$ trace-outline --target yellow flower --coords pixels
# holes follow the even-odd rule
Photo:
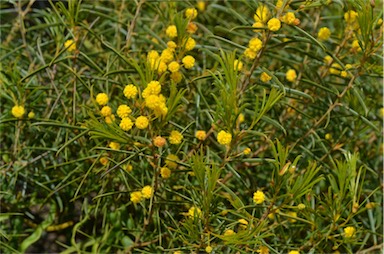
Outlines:
[[[193,50],[196,45],[196,43],[194,39],[190,37],[186,40],[185,45],[185,50],[188,51]]]
[[[135,124],[138,129],[144,129],[148,127],[149,123],[149,121],[147,117],[143,116],[140,116],[136,118],[135,123]]]
[[[159,54],[158,52],[154,50],[150,50],[147,55],[147,61],[155,60],[159,58]]]
[[[295,250],[291,250],[293,251],[289,251],[288,254],[300,254],[300,252]]]
[[[296,20],[295,14],[292,12],[288,12],[282,17],[282,21],[287,24],[289,25],[293,25],[295,22],[295,18]]]
[[[21,117],[25,114],[25,110],[23,106],[20,106],[16,105],[12,108],[11,112],[14,117],[19,118],[23,118]]]
[[[239,124],[240,124],[244,122],[245,121],[245,117],[243,113],[241,113],[238,115],[237,122]]]
[[[232,137],[233,136],[229,133],[223,130],[218,133],[217,138],[218,142],[223,145],[227,145],[231,143]]]
[[[261,22],[257,22],[253,23],[252,27],[257,29],[252,30],[255,32],[259,32],[261,29],[258,28],[263,28],[264,26],[265,25]]]
[[[127,118],[122,118],[122,119],[119,126],[120,126],[121,129],[125,131],[129,131],[132,128],[133,124],[133,123],[130,118],[126,117]]]
[[[151,198],[153,194],[153,190],[151,186],[147,185],[148,186],[144,186],[141,191],[142,197],[146,199],[150,199]]]
[[[198,29],[197,25],[193,22],[189,22],[186,29],[189,34],[194,34],[197,30]]]
[[[254,192],[253,199],[256,204],[262,204],[265,200],[265,195],[262,191],[258,190],[259,191]]]
[[[159,95],[161,91],[161,86],[159,82],[157,81],[152,81],[148,83],[146,88],[144,90],[142,94],[142,96],[144,99],[148,97],[150,95]]]
[[[171,174],[171,170],[170,169],[166,167],[162,167],[160,170],[161,177],[165,179],[169,178]]]
[[[197,132],[196,130],[195,136],[197,139],[202,141],[205,140],[206,136],[206,132],[203,130],[198,130]]]
[[[173,73],[176,72],[178,72],[180,68],[179,62],[178,64],[176,61],[172,61],[168,66],[168,70]]]
[[[206,9],[205,8],[206,5],[204,1],[198,1],[197,3],[197,7],[201,13],[202,12]]]
[[[357,39],[353,41],[351,45],[352,50],[356,52],[358,52],[362,50],[358,40]]]
[[[108,161],[108,157],[101,157],[99,161],[103,166],[107,165]]]
[[[160,57],[161,60],[159,66],[160,67],[161,62],[164,62],[166,64],[170,62],[174,59],[173,51],[174,50],[167,48],[163,50]]]
[[[350,238],[353,237],[356,231],[356,229],[354,227],[350,226],[345,228],[344,229],[344,233],[346,238]]]
[[[67,40],[64,44],[64,47],[67,48],[68,51],[71,52],[75,51],[76,49],[76,44],[73,40],[69,39],[71,40]]]
[[[109,145],[110,148],[114,150],[119,150],[120,148],[120,144],[116,142],[110,142]]]
[[[267,24],[268,25],[268,29],[271,31],[277,31],[281,28],[281,24],[280,20],[276,18],[273,18],[269,20]]]
[[[160,136],[158,136],[153,139],[153,143],[156,147],[160,147],[159,148],[164,146],[166,143],[166,139]]]
[[[130,107],[126,105],[120,105],[117,110],[117,115],[121,118],[125,118],[129,116],[129,115],[132,111]]]
[[[185,10],[185,14],[186,18],[191,19],[191,20],[196,18],[197,16],[197,10],[194,8],[188,8]]]
[[[200,217],[201,213],[201,212],[200,208],[196,207],[191,207],[188,211],[188,216],[192,218],[194,218],[196,215],[196,217]]]
[[[115,116],[113,113],[112,115],[105,117],[105,122],[108,124],[114,123],[112,122],[115,120]]]
[[[258,8],[256,10],[256,14],[255,12],[254,18],[255,22],[259,22],[266,23],[270,16],[270,12],[267,6],[263,4],[260,4]]]
[[[235,234],[235,232],[231,229],[227,229],[224,233],[223,235],[226,236],[230,236]]]
[[[157,68],[158,74],[160,74],[164,73],[167,69],[167,64],[163,61],[159,61],[158,64]]]
[[[323,61],[328,65],[333,61],[333,58],[330,56],[328,55],[324,57]]]
[[[365,207],[368,209],[372,209],[376,207],[377,205],[377,204],[373,202],[368,202],[370,203],[367,203]],[[383,118],[384,114],[384,108],[381,108],[383,112],[381,112],[383,113],[381,114]]]
[[[321,29],[320,27],[318,34],[318,38],[319,40],[324,41],[328,40],[330,37],[331,33],[330,29],[326,27],[322,27]]]
[[[166,30],[166,34],[169,38],[173,38],[177,37],[178,33],[177,35],[177,29],[175,25],[171,25],[169,26],[168,26]]]
[[[290,212],[288,212],[287,215],[288,215],[295,218],[297,217],[297,213],[292,211]],[[288,221],[292,223],[294,223],[298,220],[291,218],[289,218]]]
[[[133,168],[134,167],[130,164],[126,164],[125,170],[129,172],[132,172]]]
[[[205,249],[206,253],[211,253],[212,251],[213,250],[211,246],[207,246]]]
[[[155,95],[149,95],[145,100],[145,105],[149,108],[153,110],[157,109],[156,108],[160,107],[162,103],[161,104],[161,100],[159,96]]]
[[[98,94],[97,94],[96,98],[96,102],[101,106],[105,105],[107,104],[109,99],[108,98],[107,94],[105,93],[100,93]]]
[[[331,66],[331,68],[329,70],[331,74],[339,75],[342,69],[342,67],[337,63],[333,63]]]
[[[173,41],[168,41],[167,43],[167,47],[172,50],[174,50],[177,46],[177,44]]]
[[[258,253],[263,254],[269,254],[269,250],[268,247],[264,246],[260,246],[260,247],[257,251]]]
[[[332,139],[332,135],[329,133],[328,132],[325,136],[326,141],[327,140],[331,140]]]
[[[252,150],[248,147],[244,149],[243,152],[244,155],[249,155],[250,154]]]
[[[243,63],[241,61],[237,60],[235,60],[234,63],[234,69],[238,71],[241,71],[243,67]]]
[[[171,73],[170,77],[176,84],[180,82],[181,82],[182,78],[182,73],[180,72],[173,72],[175,73]]]
[[[291,82],[294,82],[296,80],[297,76],[296,71],[293,69],[289,69],[286,73],[286,79]]]
[[[252,38],[249,42],[249,48],[253,51],[257,52],[261,49],[263,45],[262,46],[262,41],[260,39],[256,38]]]
[[[249,59],[252,60],[256,58],[257,54],[257,52],[249,48],[245,48],[247,49],[244,52],[244,56]]]
[[[266,72],[262,72],[264,73],[261,73],[260,80],[265,83],[266,83],[272,79],[271,75],[270,77]]]
[[[340,72],[340,76],[345,78],[345,77],[349,76],[348,75],[347,71],[344,71],[344,70]]]
[[[183,138],[183,135],[178,131],[172,130],[174,131],[171,131],[169,138],[169,142],[172,144],[180,144]]]
[[[132,98],[133,98],[137,95],[138,91],[137,87],[132,84],[130,84],[126,86],[125,87],[123,91],[124,96],[129,99]]]
[[[101,115],[105,117],[111,116],[112,115],[112,111],[111,107],[107,106],[103,106],[101,110],[100,111]]]
[[[29,119],[33,119],[35,117],[35,113],[32,111],[28,113],[28,117]]]
[[[298,204],[297,208],[300,210],[302,210],[306,208],[306,207],[303,203],[299,203],[301,204]]]
[[[248,221],[244,219],[239,219],[238,222],[240,223],[240,227],[243,229],[245,229],[247,227],[248,223]]]
[[[130,195],[130,201],[135,204],[139,203],[142,199],[142,193],[139,191],[134,191],[136,192],[132,192]]]
[[[177,162],[179,160],[178,156],[173,154],[169,154],[166,158],[165,162],[166,166],[167,166],[171,169],[176,169],[178,165]]]
[[[193,68],[193,67],[195,63],[195,58],[189,55],[185,56],[182,60],[182,62],[184,66],[184,68],[189,69]]]
[[[349,11],[344,14],[344,18],[346,22],[350,24],[355,22],[357,17],[358,17],[358,13],[352,10]]]

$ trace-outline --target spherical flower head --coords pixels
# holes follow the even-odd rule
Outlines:
[[[129,99],[133,98],[137,95],[138,91],[137,87],[132,84],[130,84],[126,86],[125,87],[123,91],[124,96]]]
[[[267,24],[268,25],[268,29],[271,31],[277,31],[281,28],[281,24],[280,20],[276,18],[273,18],[269,20]]]
[[[148,83],[146,88],[145,90],[149,91],[149,94],[157,95],[160,94],[161,90],[161,85],[159,81],[152,81]]]
[[[243,152],[244,155],[249,155],[250,154],[252,150],[248,147],[244,149]]]
[[[139,191],[134,191],[136,192],[132,192],[130,195],[130,201],[135,204],[139,203],[142,199],[142,193]]]
[[[154,110],[160,107],[162,104],[160,97],[156,95],[150,95],[145,99],[145,103],[146,107],[150,108],[150,109]]]
[[[162,167],[160,170],[160,174],[162,178],[166,179],[170,177],[171,173],[171,170],[167,167]]]
[[[18,118],[22,118],[25,113],[25,110],[23,106],[16,105],[13,107],[12,108],[11,112],[14,117]]]
[[[166,139],[160,136],[158,136],[153,139],[153,144],[157,147],[161,148],[162,147],[166,144]]]
[[[295,250],[291,250],[293,251],[289,251],[288,254],[300,254],[300,252]]]
[[[171,62],[174,58],[173,50],[168,48],[167,48],[163,50],[160,57],[161,61],[167,64],[167,63]]]
[[[248,221],[244,219],[239,219],[238,222],[243,225],[248,225]]]
[[[240,61],[236,59],[234,62],[234,70],[241,71],[243,67],[243,63]]]
[[[254,51],[257,52],[261,49],[263,45],[262,46],[262,41],[258,38],[252,38],[249,42],[249,48]]]
[[[193,22],[189,22],[187,26],[186,31],[190,34],[194,34],[197,30],[198,29],[197,25]]]
[[[231,143],[232,139],[232,135],[229,133],[223,130],[218,133],[217,138],[218,142],[223,145],[229,145]]]
[[[180,68],[180,66],[178,62],[174,61],[173,60],[170,64],[169,62],[168,69],[169,71],[173,73],[178,72]]]
[[[353,41],[351,45],[352,51],[358,52],[362,50],[358,40],[357,39]]]
[[[294,223],[298,220],[294,219],[295,218],[297,217],[297,213],[292,211],[290,212],[289,212],[286,214],[290,216],[294,218],[289,218],[288,221],[292,223]]]
[[[198,13],[197,14],[197,10],[194,8],[187,8],[185,11],[185,16],[187,19],[191,19],[191,20],[196,18]]]
[[[258,253],[263,254],[269,254],[269,250],[268,247],[264,246],[261,246],[257,251]]]
[[[120,144],[116,142],[110,142],[109,145],[110,148],[114,150],[119,150],[120,148]]]
[[[262,204],[265,200],[265,195],[262,191],[258,190],[259,191],[254,192],[253,199],[256,204]]]
[[[190,51],[193,50],[196,45],[196,43],[194,39],[190,37],[186,40],[185,45],[185,49],[186,51]]]
[[[299,204],[298,204],[297,208],[300,210],[304,210],[306,208],[305,204],[301,203]]]
[[[158,62],[157,60],[156,67],[157,68],[151,68],[155,70],[157,69],[159,75],[160,75],[166,71],[167,69],[167,64],[163,61],[159,60]]]
[[[29,119],[33,119],[35,117],[35,113],[32,111],[28,113],[28,117]]]
[[[107,165],[109,160],[108,161],[108,157],[101,157],[99,161],[103,166],[106,166]]]
[[[289,69],[286,73],[286,79],[291,82],[294,82],[296,80],[297,76],[296,71],[293,69]]]
[[[169,154],[166,158],[165,163],[168,168],[172,169],[176,169],[178,165],[177,162],[179,159],[177,155],[173,154]]]
[[[167,47],[168,49],[175,50],[177,48],[177,44],[173,41],[168,41],[167,43]]]
[[[189,217],[194,218],[196,215],[196,217],[200,217],[201,215],[201,209],[197,207],[191,207],[188,211],[188,215]]]
[[[168,26],[166,30],[166,34],[168,37],[172,39],[173,38],[177,37],[178,33],[177,34],[177,29],[175,25],[172,25]]]
[[[193,67],[195,63],[195,58],[192,56],[189,55],[185,56],[182,60],[182,62],[184,66],[184,68],[189,69],[193,68]]]
[[[100,114],[105,117],[111,116],[112,115],[112,111],[111,107],[107,106],[103,106],[101,110],[100,109]]]
[[[331,63],[333,60],[334,59],[330,56],[328,55],[326,56],[325,56],[323,60],[327,65],[331,64]]]
[[[149,121],[147,117],[143,116],[140,116],[136,118],[135,122],[135,126],[139,129],[144,129],[148,127],[149,123]]]
[[[356,231],[356,229],[354,227],[350,226],[345,228],[344,229],[344,236],[347,238],[352,238],[354,235]]]
[[[330,37],[331,33],[330,29],[326,27],[322,27],[321,29],[320,27],[318,34],[318,38],[319,40],[324,41],[328,40]]]
[[[155,60],[159,58],[159,54],[158,52],[154,50],[150,50],[147,54],[147,61]]]
[[[132,111],[130,107],[127,105],[120,105],[117,110],[117,115],[121,118],[127,118]]]
[[[132,128],[133,124],[133,123],[130,118],[126,117],[127,118],[122,118],[122,119],[119,126],[120,126],[121,129],[125,131],[129,131]]]
[[[355,22],[357,17],[358,17],[358,13],[352,10],[347,11],[344,15],[344,18],[347,23],[350,24]]]
[[[101,106],[103,106],[107,104],[109,99],[108,98],[107,94],[105,93],[100,93],[98,94],[97,94],[96,98],[96,102]]]
[[[182,78],[182,73],[180,72],[173,72],[175,73],[171,73],[170,77],[173,82],[176,83],[176,84],[181,82]]]
[[[269,82],[272,78],[272,77],[265,72],[263,72],[262,74],[261,72],[260,80],[265,83]]]
[[[261,28],[264,28],[264,24],[261,22],[254,22],[252,26],[253,28],[257,28],[252,31],[257,32],[261,31],[260,27]]]
[[[183,135],[178,131],[172,130],[174,131],[171,131],[169,138],[169,142],[172,144],[180,144],[183,138]]]
[[[147,185],[148,186],[144,186],[141,191],[142,197],[146,199],[150,199],[151,198],[153,194],[153,190],[151,186]]]
[[[213,249],[212,247],[208,245],[205,249],[206,253],[211,253]]]
[[[293,25],[295,24],[295,20],[296,18],[294,13],[292,12],[288,12],[282,17],[282,21],[287,24],[289,25]]]
[[[252,60],[256,58],[257,54],[257,52],[249,48],[245,48],[247,49],[244,52],[244,56],[249,59]]]
[[[235,232],[231,229],[227,229],[224,233],[223,235],[226,236],[230,236],[235,234]]]
[[[331,66],[330,70],[329,68],[330,73],[335,75],[339,75],[342,69],[343,68],[339,65],[341,64],[335,63],[334,62]]]
[[[133,170],[133,166],[132,165],[128,163],[127,165],[126,163],[125,170],[128,172],[132,172]]]
[[[344,70],[340,72],[340,76],[345,78],[345,77],[349,76],[348,75],[347,71],[344,71]]]
[[[105,122],[108,124],[112,124],[113,123],[115,119],[115,115],[113,113],[112,115],[105,117]]]
[[[239,124],[240,124],[244,122],[245,121],[245,117],[243,113],[241,113],[238,115],[237,122]]]
[[[197,132],[196,130],[195,136],[198,140],[203,141],[206,139],[206,135],[207,135],[205,131],[203,130],[198,130]]]
[[[270,16],[270,12],[267,6],[263,4],[260,4],[258,8],[256,10],[256,14],[255,12],[254,18],[255,22],[259,22],[266,23]]]
[[[325,135],[325,139],[327,140],[331,140],[332,138],[332,134],[328,133]]]
[[[201,13],[202,12],[205,11],[206,4],[205,1],[201,0],[199,1],[197,1],[197,7]]]
[[[68,52],[72,52],[76,50],[76,43],[71,39],[69,40],[68,40],[64,43],[64,47],[67,48]]]

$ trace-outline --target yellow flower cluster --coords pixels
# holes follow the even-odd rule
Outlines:
[[[218,142],[223,145],[229,145],[231,143],[232,139],[232,135],[229,133],[223,130],[218,133],[217,138]]]
[[[182,62],[184,66],[184,68],[189,69],[193,68],[193,67],[195,63],[195,58],[189,55],[185,56],[182,60]]]
[[[165,163],[168,168],[172,169],[176,169],[178,165],[177,162],[178,160],[179,162],[179,159],[177,155],[173,154],[169,154],[166,158]]]
[[[168,113],[168,108],[166,106],[166,101],[165,97],[161,94],[160,95],[161,90],[161,86],[159,82],[157,81],[151,81],[143,91],[142,96],[145,100],[145,106],[153,110],[157,117],[158,116],[164,116]]]
[[[165,179],[169,178],[171,174],[171,170],[167,167],[162,167],[160,170],[161,177]]]
[[[142,197],[146,199],[150,199],[151,198],[153,194],[153,190],[151,186],[147,185],[148,186],[144,186],[141,191]]]
[[[196,130],[195,136],[198,140],[202,141],[206,139],[206,132],[203,130],[198,130],[197,132]]]
[[[345,228],[344,229],[344,236],[347,238],[351,238],[355,235],[356,229],[354,227],[350,226]]]
[[[243,67],[243,63],[240,61],[236,59],[234,62],[234,69],[238,71],[241,71]]]
[[[103,106],[107,104],[109,100],[107,94],[105,93],[101,93],[97,94],[96,98],[96,102],[101,106]]]
[[[283,22],[289,25],[294,25],[295,23],[296,18],[294,13],[292,12],[287,12],[282,18],[282,22]]]
[[[256,14],[255,12],[254,17],[255,22],[258,22],[265,23],[269,20],[270,16],[271,15],[269,10],[267,6],[263,4],[260,4],[256,10]]]
[[[189,217],[194,218],[196,215],[196,217],[200,217],[201,215],[201,209],[197,207],[191,207],[188,211],[188,215]]]
[[[109,145],[110,148],[114,150],[119,150],[120,148],[120,144],[116,142],[110,142]]]
[[[139,203],[142,199],[142,193],[139,191],[134,191],[136,192],[132,192],[130,195],[130,201],[134,204],[135,204]]]
[[[186,18],[191,19],[191,20],[196,18],[198,13],[197,14],[197,10],[194,8],[188,8],[185,10],[185,14]]]
[[[253,199],[256,204],[262,204],[265,200],[265,195],[262,191],[258,190],[259,191],[254,192]]]
[[[130,107],[127,105],[120,105],[117,110],[117,115],[121,118],[127,118],[132,111]]]
[[[120,126],[121,129],[125,131],[129,131],[132,128],[133,124],[132,120],[130,118],[126,117],[122,118],[122,119],[119,126]]]
[[[71,39],[66,41],[65,40],[64,46],[68,51],[69,52],[77,51],[76,50],[76,43],[72,40]]]
[[[289,69],[286,73],[286,79],[291,82],[294,82],[296,80],[297,76],[296,71],[293,69]]]
[[[140,116],[136,118],[135,122],[135,126],[139,129],[144,129],[148,127],[149,123],[149,121],[147,117],[143,116]]]
[[[248,47],[244,52],[245,57],[252,60],[255,58],[256,58],[258,52],[263,46],[263,45],[262,41],[258,38],[252,38],[249,42]]]
[[[269,20],[267,24],[268,26],[268,28],[269,30],[275,32],[273,31],[278,31],[281,27],[281,23],[279,19],[275,18],[273,18]]]
[[[12,108],[11,112],[14,117],[18,118],[22,118],[25,113],[25,110],[23,106],[16,105]]]
[[[123,91],[124,96],[129,99],[134,98],[135,98],[138,92],[138,91],[137,87],[132,84],[130,84],[126,86],[125,87]]]
[[[171,25],[167,27],[166,31],[166,35],[170,38],[172,39],[173,38],[177,37],[178,33],[177,32],[177,27],[175,25]]]
[[[105,117],[110,117],[112,114],[112,108],[108,106],[103,106],[101,110],[100,109],[100,114]]]
[[[319,40],[324,41],[328,40],[330,38],[331,32],[329,28],[327,27],[324,27],[320,28],[317,36]]]
[[[172,144],[180,144],[183,138],[183,135],[178,131],[172,130],[174,131],[171,131],[169,138],[169,142]]]
[[[266,83],[272,79],[272,77],[265,72],[263,72],[262,74],[261,72],[260,80],[265,83]]]
[[[160,147],[159,148],[164,146],[166,143],[166,139],[160,136],[158,136],[153,139],[153,143],[156,147]]]

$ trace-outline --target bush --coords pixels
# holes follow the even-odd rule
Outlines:
[[[1,50],[1,208],[0,245],[3,253],[35,252],[156,253],[208,252],[225,253],[366,253],[382,250],[382,187],[383,140],[381,127],[384,115],[382,101],[382,10],[372,1],[158,1],[70,1],[64,2],[13,1],[2,3]]]

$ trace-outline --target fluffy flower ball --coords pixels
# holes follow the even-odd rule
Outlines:
[[[189,37],[185,43],[185,50],[188,51],[193,50],[196,45],[196,43],[194,39],[190,37]]]
[[[178,64],[176,61],[172,61],[168,66],[168,70],[173,73],[177,72],[180,68],[179,62]]]
[[[353,237],[356,231],[356,229],[354,227],[350,226],[345,228],[344,229],[344,233],[346,238],[350,238]]]
[[[328,40],[330,37],[331,33],[330,29],[326,27],[323,27],[319,29],[318,35],[318,39],[324,41]]]
[[[143,116],[140,116],[136,118],[135,123],[135,124],[138,129],[144,129],[148,127],[149,123],[149,121],[147,117]]]
[[[166,139],[160,136],[158,136],[153,139],[153,143],[156,147],[160,147],[159,148],[164,146],[166,143]]]
[[[169,178],[171,174],[171,170],[170,169],[166,167],[162,167],[160,170],[161,177],[165,179]]]
[[[142,197],[142,193],[139,191],[134,191],[136,192],[132,192],[130,195],[130,201],[135,204],[139,203],[141,201]]]
[[[71,40],[67,40],[64,44],[64,47],[67,48],[68,52],[72,52],[76,50],[76,44],[73,40],[69,39]]]
[[[195,63],[195,58],[189,55],[185,56],[182,60],[182,62],[184,66],[184,68],[189,69],[193,68],[193,67]]]
[[[143,187],[141,191],[142,197],[146,199],[152,198],[151,197],[153,194],[153,190],[151,186],[147,185],[148,186]]]
[[[132,84],[130,84],[126,86],[125,87],[123,91],[124,96],[129,99],[132,98],[133,98],[137,95],[138,91],[137,87]]]
[[[174,131],[176,130],[172,131],[171,132],[169,138],[169,142],[172,144],[180,144],[183,138],[183,135],[178,131]]]
[[[132,111],[130,107],[127,105],[120,105],[117,110],[117,115],[121,118],[127,118]]]
[[[263,192],[261,191],[256,191],[253,196],[253,199],[256,204],[260,204],[264,202],[265,200],[265,196]]]
[[[271,31],[277,31],[281,28],[281,24],[280,20],[276,18],[273,18],[269,20],[267,24],[268,25],[268,29]]]
[[[112,111],[111,107],[107,106],[104,106],[100,111],[101,115],[105,117],[111,116],[112,115]]]
[[[271,75],[270,77],[266,72],[263,72],[260,77],[260,80],[265,83],[266,83],[272,79]]]
[[[197,10],[194,8],[187,8],[185,12],[185,14],[186,18],[191,19],[195,19],[197,16]]]
[[[262,41],[258,38],[252,38],[249,42],[249,48],[252,50],[257,52],[258,51],[262,48]]]
[[[105,93],[100,93],[98,94],[97,94],[96,98],[96,102],[101,106],[105,105],[107,104],[109,99],[108,98],[107,94]]]
[[[218,133],[217,138],[218,142],[223,145],[227,145],[231,143],[232,137],[233,136],[229,133],[223,130]]]
[[[293,69],[289,69],[286,73],[286,79],[291,82],[294,82],[296,80],[297,76],[296,71]]]
[[[23,118],[21,117],[25,114],[25,110],[23,106],[21,106],[15,105],[12,109],[11,111],[13,116],[17,118]]]
[[[206,139],[206,132],[203,130],[199,130],[197,131],[196,132],[195,137],[199,140],[203,141],[204,140]]]
[[[178,33],[177,35],[177,29],[175,25],[171,25],[169,26],[168,26],[166,30],[166,34],[169,38],[173,38],[177,37]]]
[[[126,117],[127,118],[123,118],[120,123],[120,125],[119,125],[121,129],[125,131],[129,131],[132,128],[133,124],[130,118]]]

